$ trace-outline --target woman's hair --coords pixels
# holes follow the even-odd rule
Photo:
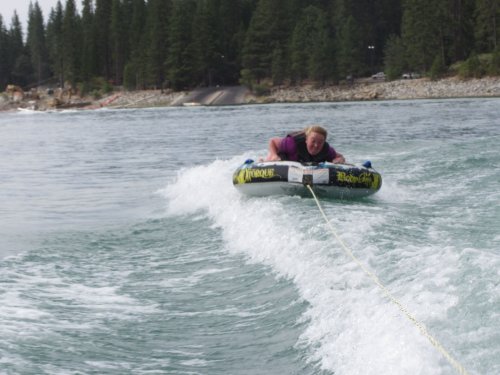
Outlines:
[[[311,125],[305,129],[305,132],[306,136],[313,132],[320,134],[324,136],[326,141],[327,135],[327,130],[324,128],[318,125]]]

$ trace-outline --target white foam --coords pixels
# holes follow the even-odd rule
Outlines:
[[[0,289],[0,329],[3,333],[0,341],[9,340],[20,335],[35,338],[48,332],[57,335],[60,330],[73,331],[87,331],[100,324],[104,320],[112,319],[121,320],[132,320],[145,313],[153,313],[157,311],[154,305],[147,305],[127,295],[121,294],[119,286],[92,286],[75,283],[70,284],[52,272],[53,268],[29,263],[29,272],[21,270],[5,276],[16,282],[16,288],[9,290]],[[74,320],[70,318],[75,307],[83,309],[88,312],[82,319]]]
[[[246,156],[240,156],[229,160],[218,160],[208,165],[198,166],[180,171],[175,182],[167,186],[164,192],[168,200],[168,215],[199,215],[204,212],[222,232],[229,252],[244,254],[249,260],[272,267],[278,275],[293,280],[300,294],[311,305],[303,319],[309,323],[298,344],[310,352],[310,361],[320,364],[323,369],[342,374],[442,374],[442,358],[417,329],[396,307],[387,300],[378,288],[342,251],[327,230],[312,200],[294,197],[276,198],[248,198],[240,195],[232,185],[232,173]],[[385,251],[365,238],[373,238],[378,227],[385,219],[376,207],[372,210],[362,206],[344,206],[326,202],[326,210],[343,238],[369,268],[372,260],[375,267],[386,259],[382,256]],[[430,266],[430,271],[418,268],[409,281],[403,273],[393,283],[396,294],[414,309],[418,318],[441,318],[455,301],[447,297],[451,290],[428,291],[421,284],[432,270],[437,271],[441,265],[431,263],[437,259],[430,256],[421,266]],[[435,284],[441,286],[446,285],[447,269],[436,277],[430,276]],[[402,267],[412,268],[415,261],[413,253],[409,258],[410,266],[404,264],[405,256],[401,254]],[[430,249],[416,260],[420,261],[437,249]],[[442,304],[443,298],[449,302]]]

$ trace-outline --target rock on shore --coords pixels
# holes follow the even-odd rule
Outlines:
[[[320,87],[309,85],[282,87],[273,88],[268,96],[257,97],[244,90],[239,90],[234,87],[227,87],[199,89],[191,92],[165,92],[158,90],[126,91],[117,91],[99,100],[75,97],[62,103],[59,99],[55,105],[55,97],[36,93],[36,100],[32,97],[21,100],[15,98],[4,93],[0,95],[0,110],[15,110],[19,108],[26,108],[40,110],[71,108],[94,109],[106,107],[111,108],[131,108],[181,105],[195,94],[199,96],[203,94],[204,89],[210,94],[216,89],[219,97],[224,98],[223,104],[273,103],[326,102],[380,100],[443,98],[476,97],[500,97],[500,77],[490,77],[464,80],[454,77],[433,81],[427,78],[381,82],[368,79],[360,80],[351,85],[344,84]],[[213,100],[209,105],[216,105],[221,104]]]
[[[239,104],[260,103],[272,103],[325,102],[351,101],[413,99],[475,97],[500,97],[500,77],[487,77],[480,79],[471,79],[465,80],[455,77],[435,81],[425,78],[385,82],[373,81],[366,79],[352,85],[336,85],[321,87],[316,87],[308,85],[272,88],[270,95],[259,97],[250,94],[235,98],[234,102]],[[141,91],[137,92],[121,92],[118,99],[109,104],[110,107],[135,107],[180,105],[195,94],[187,92],[162,94],[158,91]],[[231,95],[232,88],[226,88],[226,95]],[[221,86],[217,91],[225,91]]]
[[[186,94],[183,92],[163,92],[159,90],[143,90],[139,91],[125,91],[117,93],[117,98],[107,105],[102,105],[113,108],[156,107],[170,106],[177,100]],[[100,104],[102,104],[101,100]]]
[[[436,81],[432,81],[427,78],[408,80],[400,80],[388,82],[373,82],[367,81],[350,85],[342,85],[319,88],[314,88],[306,86],[273,89],[271,94],[266,102],[326,102],[372,100],[409,99],[444,98],[473,97],[500,97],[500,77],[488,77],[480,79],[472,79],[464,80],[454,77]]]

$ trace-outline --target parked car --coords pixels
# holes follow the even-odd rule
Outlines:
[[[420,78],[420,74],[413,72],[409,72],[411,73],[406,73],[402,74],[402,78],[405,79],[415,79]]]
[[[385,73],[383,72],[379,72],[377,73],[372,75],[371,78],[377,80],[385,80]]]

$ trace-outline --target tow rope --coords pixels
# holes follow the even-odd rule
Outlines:
[[[310,185],[306,184],[312,195],[322,215],[334,236],[345,252],[364,272],[384,293],[389,300],[396,305],[399,309],[420,331],[430,342],[446,359],[458,372],[459,374],[468,375],[468,373],[464,367],[454,358],[448,352],[439,341],[430,334],[424,325],[424,324],[417,320],[401,302],[385,287],[377,276],[372,272],[357,258],[354,255],[349,248],[339,236],[324,212],[319,201]]]

